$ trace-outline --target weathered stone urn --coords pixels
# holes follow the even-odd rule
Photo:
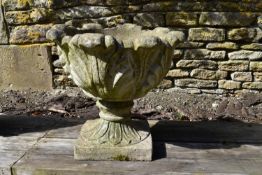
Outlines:
[[[97,106],[100,110],[100,119],[92,121],[87,121],[82,128],[74,150],[75,159],[80,160],[152,160],[152,140],[148,123],[146,120],[139,120],[131,119],[131,109],[133,105],[133,100],[144,96],[150,90],[158,85],[165,76],[170,67],[173,54],[173,48],[179,42],[178,33],[165,28],[157,28],[153,30],[142,30],[142,28],[133,24],[126,24],[111,28],[103,28],[97,24],[86,24],[80,27],[76,27],[67,25],[56,25],[47,33],[47,37],[57,43],[60,49],[60,56],[66,60],[65,70],[69,72],[76,85],[80,87],[89,96],[97,100]]]

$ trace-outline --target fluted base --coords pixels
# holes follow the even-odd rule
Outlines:
[[[129,120],[117,122],[112,122],[102,119],[87,121],[84,125],[81,130],[80,135],[75,146],[74,153],[75,159],[80,160],[115,160],[126,161],[131,160],[148,161],[152,161],[152,139],[149,126],[147,120]]]

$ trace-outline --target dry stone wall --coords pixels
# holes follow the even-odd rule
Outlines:
[[[180,44],[174,52],[174,59],[172,67],[166,78],[159,87],[166,88],[184,89],[189,92],[218,93],[234,93],[242,91],[253,91],[260,92],[262,88],[262,0],[160,0],[121,0],[4,0],[0,1],[3,5],[0,9],[0,44],[22,45],[41,44],[49,43],[45,36],[47,30],[53,25],[67,22],[71,20],[76,23],[96,22],[108,27],[124,23],[135,23],[146,28],[152,28],[160,26],[173,28],[175,30],[183,31],[186,37],[185,42]],[[63,63],[57,59],[55,46],[53,49],[53,72],[54,84],[56,87],[72,85],[62,70]]]

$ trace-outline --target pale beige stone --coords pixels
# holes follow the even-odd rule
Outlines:
[[[45,90],[52,90],[52,72],[50,63],[51,59],[51,48],[47,46],[33,45],[29,45],[27,46],[0,46],[0,63],[1,61],[0,68],[0,89],[11,89],[20,90],[24,89]]]
[[[261,90],[262,88],[262,82],[246,82],[244,83],[243,83],[242,87],[248,89]]]
[[[258,61],[254,62],[250,62],[250,70],[253,71],[258,71],[262,72],[262,62],[261,61]]]
[[[175,78],[188,77],[189,76],[189,72],[181,69],[172,69],[174,70],[170,70],[167,75],[167,77],[171,78]]]
[[[218,65],[217,62],[208,60],[181,60],[176,63],[177,68],[203,68],[212,69],[216,69]]]
[[[189,40],[192,41],[224,41],[225,39],[225,33],[224,29],[208,28],[192,28],[190,29],[189,30]]]
[[[175,81],[175,85],[179,87],[183,87],[198,88],[213,88],[217,87],[217,81],[206,80],[190,79],[178,79],[176,80]]]
[[[246,81],[252,81],[252,73],[250,72],[235,72],[231,74],[231,76],[232,80],[237,81],[245,82]]]
[[[253,73],[254,77],[254,81],[258,82],[262,82],[262,72],[255,72]]]
[[[239,89],[240,89],[241,85],[241,83],[239,82],[234,81],[230,80],[219,80],[218,82],[219,88],[224,89],[232,90]]]
[[[193,26],[197,25],[197,13],[187,12],[168,12],[166,15],[166,22],[167,26]]]
[[[249,66],[249,61],[241,61],[235,60],[231,60],[229,61],[225,61],[217,63],[219,64],[219,70],[230,71],[244,71],[248,70]]]
[[[206,47],[208,49],[224,49],[231,50],[235,50],[239,48],[237,44],[233,42],[225,42],[221,43],[208,43]]]
[[[228,73],[227,71],[215,71],[203,69],[194,69],[190,74],[191,77],[201,79],[212,80],[216,80],[223,79],[227,77]]]

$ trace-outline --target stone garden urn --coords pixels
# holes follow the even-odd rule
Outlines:
[[[80,27],[69,24],[63,25],[56,25],[48,31],[47,38],[56,42],[60,50],[59,54],[66,61],[65,70],[69,73],[75,84],[83,90],[85,94],[93,98],[97,101],[96,105],[100,110],[100,119],[87,121],[82,128],[74,149],[74,155],[77,160],[152,160],[152,140],[149,125],[146,120],[141,120],[131,119],[131,109],[133,105],[133,100],[144,96],[149,91],[157,86],[166,75],[170,67],[173,54],[173,48],[179,41],[177,33],[166,28],[157,28],[153,30],[144,30],[139,26],[132,24],[126,24],[111,28],[103,28],[97,24],[85,24]]]

